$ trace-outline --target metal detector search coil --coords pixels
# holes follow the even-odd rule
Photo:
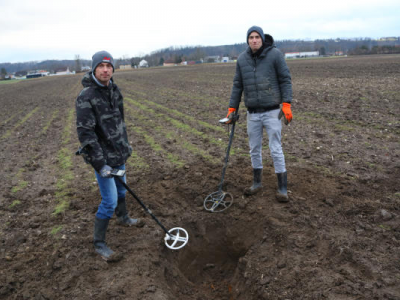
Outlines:
[[[168,231],[168,234],[166,234],[164,240],[167,247],[174,250],[180,249],[186,245],[189,239],[189,236],[186,230],[182,228],[178,227],[174,228],[173,228]]]
[[[183,248],[188,242],[189,238],[188,232],[185,229],[178,227],[173,228],[168,231],[161,223],[143,203],[140,199],[126,184],[122,178],[125,174],[125,170],[112,169],[111,173],[126,189],[137,201],[144,209],[156,222],[163,230],[166,234],[164,240],[166,245],[169,249],[176,250]]]
[[[214,212],[221,212],[225,210],[230,207],[233,203],[233,196],[229,193],[227,193],[222,191],[218,191],[208,195],[204,201],[204,207],[207,211]]]

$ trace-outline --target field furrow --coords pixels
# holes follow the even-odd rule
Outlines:
[[[126,164],[128,184],[167,228],[182,227],[189,232],[189,243],[181,250],[171,251],[164,246],[164,232],[133,198],[127,193],[127,206],[131,217],[144,219],[145,224],[142,228],[117,226],[115,216],[110,220],[106,238],[109,247],[123,256],[121,261],[106,264],[93,250],[93,221],[101,199],[93,168],[74,153],[79,147],[75,121],[75,100],[81,90],[82,75],[58,76],[21,81],[16,84],[0,84],[0,165],[0,298],[5,299],[229,299],[246,300],[269,299],[399,299],[400,208],[400,126],[400,55],[371,55],[336,59],[288,60],[293,82],[292,123],[282,128],[282,139],[288,177],[289,203],[278,203],[275,198],[277,183],[267,138],[264,133],[262,191],[249,197],[243,193],[253,182],[253,172],[248,151],[246,108],[241,104],[229,162],[221,189],[233,197],[233,206],[218,214],[206,211],[203,206],[205,197],[219,190],[231,126],[220,125],[217,121],[226,115],[236,64],[207,64],[183,67],[139,69],[115,72],[113,77],[124,95],[125,122],[133,152]]]

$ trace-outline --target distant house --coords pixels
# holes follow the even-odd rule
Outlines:
[[[36,78],[40,77],[49,76],[50,73],[48,71],[42,70],[35,70],[33,71],[28,71],[27,76],[26,74],[26,78]]]
[[[51,73],[45,70],[40,70],[37,72],[43,75],[41,76],[49,76],[50,74]]]
[[[222,57],[221,63],[222,62],[226,63],[230,61],[229,58],[230,57]]]
[[[86,71],[90,71],[91,69],[91,67],[89,66],[83,66],[80,68],[82,69],[80,70],[85,72]]]
[[[127,65],[120,65],[120,69],[132,69],[132,66],[129,64],[125,64]]]
[[[164,61],[163,66],[175,66],[176,64],[174,60],[175,59],[168,59]]]
[[[149,66],[147,61],[143,59],[143,61],[142,59],[139,63],[139,68],[148,68]]]
[[[56,70],[55,75],[66,75],[75,74],[74,70],[72,73],[69,69],[69,67],[65,68],[67,69],[62,69]]]
[[[291,52],[285,53],[285,58],[299,58],[314,57],[318,57],[319,55],[319,51],[311,51],[309,52]]]
[[[204,62],[209,63],[215,63],[220,62],[220,56],[207,56],[204,58]]]

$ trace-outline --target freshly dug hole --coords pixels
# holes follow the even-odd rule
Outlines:
[[[260,240],[262,234],[262,230],[255,230],[257,227],[255,221],[245,222],[242,220],[236,220],[231,217],[220,214],[209,214],[203,219],[187,225],[190,237],[188,245],[175,256],[175,252],[167,254],[169,260],[172,264],[171,269],[165,271],[165,278],[168,285],[175,293],[176,297],[186,294],[193,294],[193,289],[197,290],[198,296],[206,296],[211,292],[215,297],[215,293],[219,294],[221,297],[231,295],[241,275],[237,276],[240,260],[255,242]],[[183,287],[187,288],[186,293]]]

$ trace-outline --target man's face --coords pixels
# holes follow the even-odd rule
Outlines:
[[[113,68],[111,64],[109,63],[105,63],[103,62],[98,65],[95,70],[95,74],[94,74],[98,81],[104,85],[108,86],[110,80],[113,74]]]
[[[252,51],[253,52],[257,52],[255,51],[259,50],[262,45],[262,41],[261,37],[258,33],[254,31],[253,33],[252,31],[248,38],[248,43]]]

